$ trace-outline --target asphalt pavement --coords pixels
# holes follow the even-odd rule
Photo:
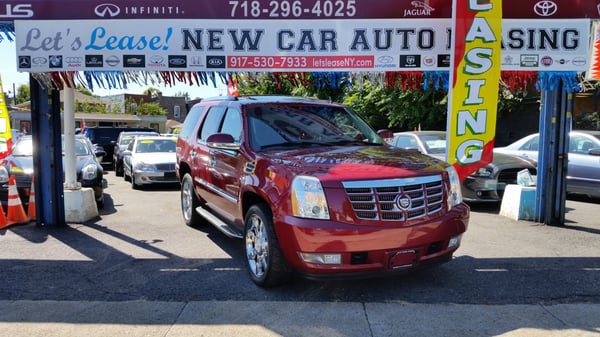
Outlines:
[[[18,263],[19,258],[34,259],[31,249],[32,239],[41,229],[31,223],[0,230],[0,264],[4,259],[6,269],[0,271],[4,286],[15,290],[0,296],[0,337],[101,336],[156,337],[201,336],[341,336],[370,337],[399,336],[474,336],[545,336],[600,336],[600,286],[574,299],[549,298],[545,301],[523,304],[417,303],[406,301],[333,301],[207,300],[175,301],[138,298],[132,299],[124,294],[122,300],[55,300],[18,293],[19,285],[8,273],[28,266]],[[470,225],[456,258],[474,256],[479,258],[506,257],[540,258],[535,263],[553,263],[551,258],[577,258],[586,263],[583,272],[600,281],[600,201],[568,200],[565,226],[550,226],[528,221],[517,221],[498,215],[498,208],[481,206],[472,208]],[[52,261],[54,252],[65,258],[82,259],[72,248],[59,241],[46,240],[43,257],[38,251],[37,258]],[[105,216],[93,222],[93,226],[115,227],[119,217]],[[89,231],[91,224],[68,225],[74,231]],[[55,291],[77,292],[77,282],[71,287]],[[479,272],[500,273],[504,271],[491,268]],[[126,254],[135,254],[119,247]]]

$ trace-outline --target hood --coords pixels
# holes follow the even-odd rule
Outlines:
[[[7,159],[12,174],[13,173],[20,173],[29,175],[33,175],[33,157],[27,156],[14,156]],[[79,171],[85,166],[89,164],[95,164],[95,159],[91,156],[76,156],[76,170]],[[63,171],[64,169],[64,156],[63,158]]]
[[[317,151],[313,148],[309,149],[285,151],[277,151],[262,153],[273,163],[283,165],[289,170],[297,174],[311,175],[319,177],[324,186],[343,180],[362,180],[391,179],[403,177],[438,174],[444,170],[447,164],[432,157],[424,155],[414,150],[406,150],[386,145],[379,146],[329,147],[324,147],[321,151]]]
[[[151,164],[152,163],[171,163],[169,162],[175,163],[176,159],[176,152],[152,152],[150,153],[135,153],[132,159],[136,162],[142,162]]]

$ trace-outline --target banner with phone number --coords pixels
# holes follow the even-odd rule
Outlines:
[[[12,145],[12,139],[10,123],[10,119],[5,99],[1,76],[0,79],[0,159],[7,157],[11,153]]]
[[[455,0],[455,13],[453,21],[453,44],[454,56],[451,71],[451,91],[449,102],[449,110],[447,134],[449,141],[447,152],[447,159],[456,169],[462,181],[471,174],[492,161],[494,142],[498,95],[498,86],[501,69],[502,0],[491,0],[487,2],[480,2],[476,0]]]

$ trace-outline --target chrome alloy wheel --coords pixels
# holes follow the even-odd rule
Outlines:
[[[260,216],[253,214],[249,220],[250,222],[246,232],[245,240],[246,244],[246,252],[250,269],[256,278],[260,278],[264,277],[264,274],[268,272],[269,262],[269,249],[268,232],[263,221]]]

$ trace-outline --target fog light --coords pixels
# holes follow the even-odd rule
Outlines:
[[[341,254],[331,253],[322,253],[324,254],[316,253],[305,253],[299,252],[299,255],[303,261],[307,263],[318,264],[329,264],[327,265],[335,264],[340,265],[342,260]]]
[[[460,243],[462,236],[462,235],[463,234],[459,235],[450,239],[448,246],[449,249],[455,247],[457,247]]]

